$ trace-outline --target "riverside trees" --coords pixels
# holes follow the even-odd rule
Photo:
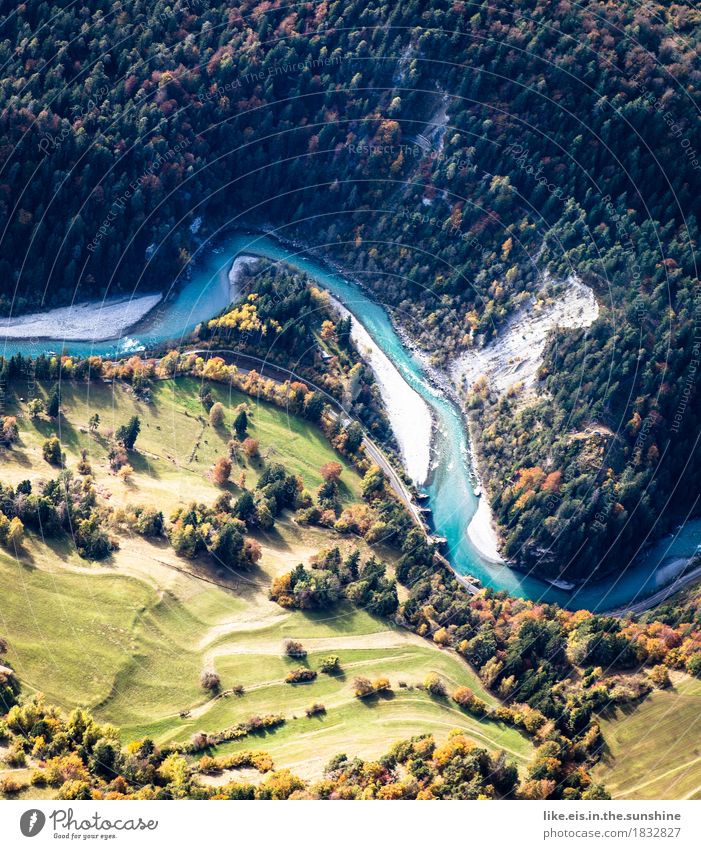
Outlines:
[[[4,91],[8,105],[0,126],[6,160],[0,190],[4,238],[0,244],[0,279],[14,283],[0,294],[0,311],[68,301],[77,290],[89,298],[132,283],[157,288],[181,275],[198,248],[202,200],[206,199],[205,233],[253,208],[261,221],[284,223],[288,233],[317,244],[355,270],[439,362],[492,336],[524,298],[539,293],[544,268],[563,279],[574,269],[607,296],[607,312],[592,329],[593,349],[578,332],[561,336],[562,361],[548,364],[543,385],[554,399],[517,425],[528,437],[519,445],[506,410],[484,451],[509,470],[544,464],[543,445],[584,414],[627,426],[621,452],[607,468],[583,472],[584,499],[566,481],[554,512],[535,498],[526,509],[497,506],[511,538],[510,550],[551,550],[556,561],[587,575],[601,559],[606,569],[626,560],[636,542],[620,529],[636,504],[636,525],[645,535],[663,506],[683,512],[701,463],[695,439],[700,397],[693,391],[696,209],[701,173],[693,139],[698,82],[694,72],[699,35],[693,4],[585,2],[557,7],[557,27],[546,3],[528,0],[526,11],[502,4],[474,11],[464,3],[410,3],[377,9],[369,32],[367,7],[360,0],[293,13],[245,0],[233,15],[225,2],[201,7],[134,0],[131,16],[103,16],[87,25],[79,9],[19,6],[3,31]],[[273,357],[309,357],[310,296],[291,285],[274,294],[265,281],[247,304],[238,305],[203,333],[229,334],[244,347],[264,337]],[[84,26],[99,26],[99,39],[86,35],[56,58],[50,38],[37,42],[31,32],[81,32]],[[561,439],[557,458],[563,477],[575,458]],[[339,356],[348,340],[348,327],[335,325]],[[664,472],[648,487],[657,456],[664,458]],[[431,135],[428,151],[413,141],[423,129]],[[587,555],[570,543],[588,533]],[[443,61],[448,38],[454,65]],[[105,63],[103,44],[114,45]],[[611,487],[626,497],[612,501]],[[137,390],[145,375],[132,376]]]

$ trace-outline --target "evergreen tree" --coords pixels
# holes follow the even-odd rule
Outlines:
[[[133,416],[126,425],[120,426],[116,433],[116,440],[128,450],[133,450],[137,438],[140,432],[141,426],[139,416]]]
[[[236,417],[234,423],[234,430],[238,439],[241,440],[246,436],[248,425],[248,417],[245,410],[241,410]]]
[[[47,414],[52,418],[57,418],[60,411],[60,394],[58,386],[54,386],[50,395],[47,407]]]

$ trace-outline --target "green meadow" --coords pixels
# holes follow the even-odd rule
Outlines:
[[[676,675],[671,689],[655,691],[642,702],[601,720],[601,727],[608,748],[601,762],[593,772],[595,779],[605,783],[613,798],[638,799],[701,799],[701,681],[687,676]]]
[[[226,454],[236,407],[246,403],[251,413],[248,433],[260,443],[261,458],[257,460],[242,458],[232,472],[232,482],[245,471],[247,488],[254,486],[267,461],[283,463],[288,470],[300,475],[306,487],[314,491],[321,482],[320,467],[333,459],[343,465],[341,496],[347,503],[359,498],[360,479],[345,460],[334,450],[318,427],[283,410],[219,384],[207,384],[215,401],[219,401],[227,408],[223,427],[213,428],[197,395],[202,383],[193,377],[154,382],[151,403],[137,399],[127,386],[119,382],[63,383],[61,389],[62,413],[58,420],[30,419],[26,406],[27,387],[17,383],[7,405],[7,413],[18,417],[22,440],[5,458],[0,473],[4,482],[47,479],[54,471],[43,459],[41,449],[44,440],[55,433],[60,439],[68,467],[74,466],[85,449],[93,469],[93,477],[113,502],[157,503],[166,513],[179,505],[194,500],[212,501],[221,491],[209,478],[216,459]],[[110,436],[134,414],[140,418],[141,430],[134,453],[129,457],[135,473],[127,485],[110,473],[107,456]],[[93,435],[88,432],[89,420],[94,413],[100,417],[98,432]],[[46,399],[47,387],[38,386],[34,393]],[[238,488],[232,483],[228,486],[234,495]]]
[[[257,568],[249,573],[225,573],[206,558],[190,561],[178,557],[168,544],[122,533],[118,549],[107,561],[90,564],[78,557],[69,539],[46,543],[30,535],[16,557],[0,552],[0,586],[6,588],[0,608],[0,634],[10,641],[8,658],[20,676],[25,693],[38,692],[65,709],[86,706],[101,720],[120,726],[124,742],[149,736],[160,742],[186,742],[198,731],[216,732],[260,714],[283,714],[287,723],[270,733],[219,746],[219,753],[253,747],[269,751],[277,766],[289,766],[307,777],[319,777],[327,760],[339,752],[370,757],[382,755],[394,741],[425,732],[442,737],[459,727],[488,749],[503,748],[521,765],[531,757],[532,745],[521,733],[495,722],[475,720],[449,700],[432,698],[421,685],[428,673],[439,673],[448,690],[466,684],[491,705],[495,702],[461,658],[392,624],[345,604],[325,615],[284,610],[267,597],[271,580],[331,544],[370,551],[361,540],[345,540],[326,530],[300,527],[289,517],[281,517],[272,532],[256,534],[263,553]],[[100,496],[115,507],[125,503],[156,505],[165,512],[193,500],[211,503],[222,490],[209,478],[213,462],[225,453],[236,408],[246,402],[253,412],[249,433],[260,442],[262,461],[242,461],[241,471],[246,471],[246,486],[253,486],[269,458],[300,474],[310,491],[321,483],[320,466],[334,458],[342,462],[343,498],[349,503],[359,499],[360,477],[331,447],[319,429],[272,406],[213,384],[211,393],[227,407],[226,427],[212,428],[197,396],[200,383],[190,379],[156,382],[151,403],[140,402],[123,384],[64,384],[60,422],[28,419],[25,399],[8,411],[18,415],[21,443],[5,454],[0,477],[5,482],[42,481],[57,473],[43,459],[40,446],[49,433],[59,434],[69,469],[86,449]],[[110,433],[136,414],[143,427],[130,461],[136,471],[127,485],[110,471],[107,456]],[[342,672],[334,677],[321,673],[311,684],[284,684],[286,673],[303,664],[314,670],[329,653],[339,656]],[[353,697],[354,677],[389,678],[393,692],[365,701]],[[223,692],[241,686],[243,694],[214,698],[201,687],[200,676],[205,668],[218,672]],[[309,654],[303,662],[285,657],[284,644],[289,637],[301,641]],[[323,703],[327,713],[311,719],[304,712],[313,703]],[[96,411],[101,418],[97,434],[88,433],[88,421]]]

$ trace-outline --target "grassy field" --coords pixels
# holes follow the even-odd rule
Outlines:
[[[30,566],[0,555],[0,584],[17,588],[2,601],[1,632],[10,638],[9,659],[19,673],[26,691],[37,690],[65,708],[86,704],[101,719],[121,726],[125,740],[151,735],[160,742],[188,740],[196,730],[216,731],[258,714],[283,713],[289,722],[275,733],[222,747],[222,751],[252,747],[268,749],[278,764],[290,766],[313,778],[337,751],[370,756],[381,754],[394,740],[428,731],[443,736],[458,726],[489,748],[503,747],[523,764],[531,756],[532,746],[522,735],[497,723],[476,721],[447,701],[436,700],[414,687],[431,671],[440,674],[449,688],[466,683],[489,702],[493,701],[463,661],[408,632],[347,606],[328,616],[286,611],[267,599],[267,586],[272,575],[288,569],[294,560],[291,527],[287,528],[288,547],[265,546],[261,569],[252,575],[226,579],[227,587],[209,583],[207,566],[183,562],[170,551],[136,539],[126,540],[108,565],[85,566],[70,551],[54,552],[37,542],[29,545]],[[320,658],[330,653],[339,655],[344,673],[333,677],[322,674],[310,685],[283,684],[287,671],[301,664],[284,656],[284,639],[300,639],[309,653],[305,665],[318,668]],[[395,695],[363,703],[353,697],[352,682],[355,675],[390,678]],[[214,668],[220,675],[223,689],[242,684],[245,695],[210,700],[198,681],[203,668]],[[325,541],[321,532],[306,531],[299,545],[308,550]],[[314,702],[323,702],[327,715],[308,720],[303,711]]]
[[[451,728],[462,728],[486,748],[504,748],[522,765],[532,756],[532,745],[523,735],[500,724],[472,719],[448,700],[437,700],[416,687],[430,671],[440,674],[449,689],[466,684],[489,703],[495,703],[463,660],[400,628],[346,605],[325,616],[286,611],[268,599],[270,580],[332,543],[369,550],[361,540],[343,540],[326,530],[300,527],[289,518],[280,518],[272,532],[257,535],[264,556],[251,573],[233,574],[214,570],[208,558],[193,562],[179,558],[165,541],[155,544],[136,536],[121,536],[120,547],[108,561],[91,564],[79,558],[69,540],[49,544],[29,536],[18,558],[0,551],[0,586],[7,588],[0,603],[0,634],[10,641],[8,658],[20,676],[25,693],[42,691],[48,700],[67,709],[80,705],[90,708],[99,719],[121,726],[125,741],[149,735],[160,742],[185,741],[200,730],[215,732],[259,714],[282,713],[288,721],[274,733],[222,746],[222,751],[253,747],[269,750],[278,766],[290,766],[306,777],[317,777],[328,760],[338,752],[378,757],[396,740],[424,732],[444,737]],[[175,505],[197,499],[211,503],[220,491],[208,478],[211,465],[225,450],[227,435],[209,426],[197,398],[197,382],[182,380],[157,384],[152,404],[141,404],[122,385],[64,386],[60,432],[69,468],[87,446],[101,496],[113,504],[127,502],[159,505],[167,515]],[[268,405],[256,404],[250,433],[260,440],[262,451],[302,475],[308,488],[318,487],[320,466],[337,456],[318,430]],[[54,428],[46,421],[30,422],[19,401],[21,445],[5,455],[0,478],[7,482],[46,479],[56,472],[41,458],[41,442]],[[144,423],[132,465],[137,469],[130,487],[108,472],[106,434],[92,436],[86,430],[91,413],[99,412],[102,428],[115,428],[137,413]],[[307,666],[317,668],[322,656],[338,654],[344,672],[334,677],[322,674],[310,685],[288,685],[283,680],[289,669],[301,664],[284,656],[284,640],[299,639],[308,651]],[[352,684],[356,675],[390,678],[393,694],[364,703],[354,698]],[[203,669],[216,669],[224,690],[241,684],[244,695],[213,699],[199,684]],[[344,463],[345,499],[356,499],[360,487],[358,475]],[[214,387],[213,392],[231,411],[247,398]],[[321,718],[307,719],[304,710],[314,702],[322,702],[328,711]],[[261,466],[246,466],[248,486],[257,479]]]
[[[54,433],[60,438],[68,467],[75,466],[82,449],[87,450],[95,479],[103,495],[113,503],[158,503],[166,514],[179,505],[195,500],[210,502],[222,491],[210,480],[210,471],[217,458],[226,456],[235,407],[246,402],[253,411],[248,433],[260,443],[262,461],[241,460],[242,465],[231,472],[234,481],[242,470],[246,472],[246,485],[250,488],[256,483],[266,460],[282,462],[289,471],[300,474],[306,487],[313,491],[321,484],[320,467],[331,460],[338,460],[344,468],[341,481],[341,496],[347,503],[359,498],[360,478],[344,459],[334,451],[321,431],[309,422],[288,415],[285,411],[218,384],[209,384],[214,399],[223,403],[227,411],[225,427],[215,428],[209,424],[206,411],[198,399],[199,382],[190,377],[154,383],[152,403],[141,402],[123,383],[62,384],[62,414],[56,422],[43,419],[30,420],[26,407],[27,387],[15,384],[8,399],[7,413],[18,417],[21,441],[5,458],[0,474],[3,481],[15,484],[24,479],[41,480],[56,473],[43,459],[41,449],[44,440]],[[109,445],[107,436],[134,415],[139,416],[143,427],[129,461],[136,472],[128,485],[110,472],[107,456]],[[101,417],[98,434],[88,434],[88,421],[95,412]],[[47,388],[38,385],[35,392],[38,397],[46,398]],[[228,488],[234,495],[240,490],[232,483]]]
[[[613,797],[629,799],[701,799],[701,681],[684,676],[677,676],[672,689],[654,692],[640,704],[625,711],[619,711],[616,716],[602,719],[601,726],[608,748],[606,756],[593,772],[595,779],[604,782]]]

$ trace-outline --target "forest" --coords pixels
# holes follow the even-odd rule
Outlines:
[[[556,19],[542,0],[512,6],[439,2],[398,4],[245,2],[239,5],[174,2],[116,4],[97,1],[87,5],[3,4],[0,133],[0,310],[6,314],[121,291],[178,285],[202,250],[226,227],[271,225],[341,263],[393,310],[395,317],[439,364],[492,338],[525,297],[540,293],[545,269],[561,279],[575,272],[597,292],[601,315],[590,331],[561,334],[547,350],[537,405],[519,406],[518,398],[468,397],[506,555],[553,576],[586,577],[620,568],[635,552],[638,539],[663,533],[688,510],[699,468],[697,201],[700,185],[697,124],[699,13],[692,4],[558,3]],[[603,448],[568,435],[599,424],[612,434]]]

